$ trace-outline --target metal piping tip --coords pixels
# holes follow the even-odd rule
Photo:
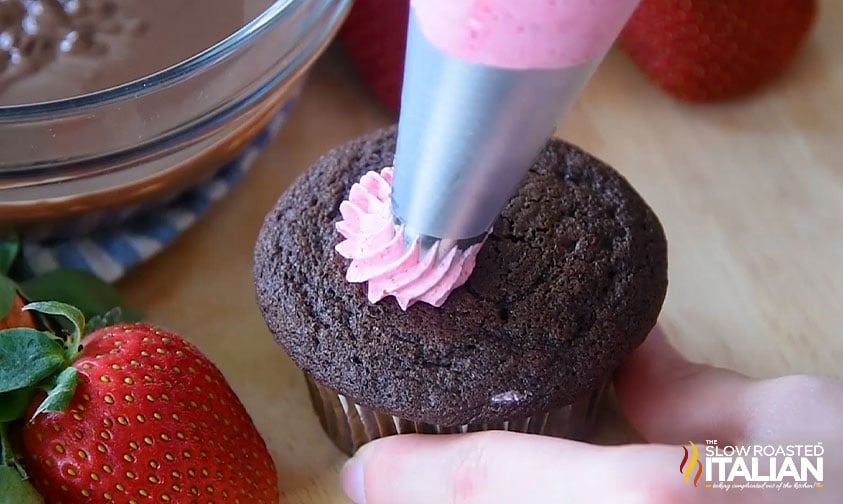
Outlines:
[[[484,242],[490,233],[490,229],[480,235],[471,238],[461,239],[439,238],[421,233],[409,227],[401,222],[398,218],[393,215],[394,224],[399,227],[400,231],[403,235],[405,248],[411,247],[416,240],[418,240],[420,249],[424,252],[432,248],[437,247],[437,258],[441,260],[451,249],[455,247],[462,251],[469,249],[473,245]]]
[[[434,46],[423,34],[415,15],[411,10],[391,201],[394,218],[412,235],[446,241],[453,246],[483,240],[546,142],[591,76],[601,58],[575,66],[558,69],[515,70],[472,63],[453,57]]]

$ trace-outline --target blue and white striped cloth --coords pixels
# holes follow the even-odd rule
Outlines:
[[[186,191],[164,207],[132,217],[118,228],[100,231],[84,237],[49,242],[23,241],[21,255],[23,272],[26,276],[47,272],[61,267],[84,270],[110,282],[118,280],[134,267],[162,251],[204,214],[212,204],[227,194],[251,167],[258,156],[276,134],[295,100],[291,100],[271,122],[238,157],[224,166],[210,179]]]

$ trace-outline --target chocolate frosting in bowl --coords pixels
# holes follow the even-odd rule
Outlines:
[[[10,228],[25,236],[64,237],[114,225],[137,212],[147,212],[214,173],[236,156],[301,88],[308,70],[329,44],[349,9],[351,0],[0,0],[0,40],[5,40],[7,57],[0,73],[0,229]],[[71,32],[89,29],[88,43],[69,51]],[[35,30],[29,18],[38,18],[43,28]],[[94,6],[112,5],[93,17]],[[41,45],[23,40],[38,40],[34,33],[44,33]]]
[[[80,95],[116,86],[154,73],[189,58],[222,40],[253,19],[272,4],[273,0],[0,0],[0,106],[40,102]]]

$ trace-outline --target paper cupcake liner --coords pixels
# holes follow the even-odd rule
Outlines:
[[[568,405],[547,412],[543,412],[526,418],[510,419],[495,422],[473,423],[454,426],[445,426],[409,420],[370,409],[335,391],[318,383],[304,373],[313,407],[325,432],[341,451],[351,455],[364,444],[378,438],[399,434],[419,433],[432,434],[451,434],[493,430],[549,435],[577,439],[586,436],[593,425],[597,412],[609,389],[609,385],[605,384],[595,391],[584,395]]]

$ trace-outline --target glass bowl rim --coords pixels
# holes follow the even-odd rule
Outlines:
[[[157,72],[120,85],[76,96],[40,102],[0,106],[0,123],[10,121],[29,120],[47,116],[62,115],[68,113],[83,113],[90,109],[151,93],[160,87],[170,85],[190,76],[193,72],[224,58],[235,52],[273,24],[284,18],[290,11],[292,6],[304,3],[309,0],[275,0],[272,4],[252,20],[224,39],[193,56]]]

